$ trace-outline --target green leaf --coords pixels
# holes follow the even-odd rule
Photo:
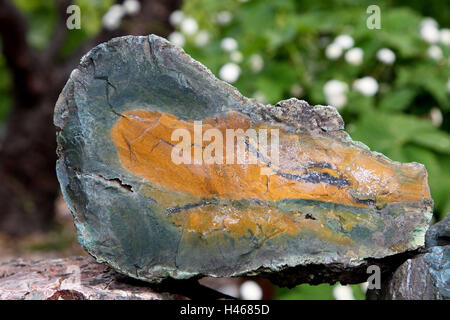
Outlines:
[[[379,104],[379,107],[381,110],[391,112],[389,111],[396,112],[401,111],[407,108],[411,104],[417,93],[417,89],[410,87],[406,88],[402,88],[392,89],[388,92],[383,95]]]
[[[427,147],[430,149],[447,154],[450,154],[450,134],[445,132],[434,129],[435,130],[424,131],[420,131],[415,134],[411,136],[411,141],[423,146]]]
[[[428,173],[428,183],[430,187],[431,195],[434,201],[435,211],[443,212],[445,206],[449,199],[448,194],[448,190],[450,190],[450,165],[443,161],[433,152],[423,147],[409,144],[403,148],[404,155],[406,156],[406,161],[411,162],[413,161],[424,164]]]

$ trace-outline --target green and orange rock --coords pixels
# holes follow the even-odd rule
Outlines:
[[[152,35],[148,37],[126,37],[114,39],[91,50],[73,72],[57,103],[55,111],[58,145],[57,173],[64,196],[72,211],[80,242],[90,254],[126,275],[152,282],[158,282],[169,277],[180,279],[205,276],[266,275],[281,284],[292,285],[299,282],[361,282],[367,277],[365,266],[393,259],[422,246],[432,211],[432,205],[425,168],[418,163],[401,164],[369,150],[365,145],[351,140],[336,109],[329,106],[313,106],[296,99],[284,100],[275,105],[264,105],[244,97],[233,87],[215,78],[208,69],[165,40]],[[174,130],[185,129],[192,137],[200,120],[203,132],[211,129],[225,137],[227,130],[278,132],[278,162],[264,156],[251,139],[245,140],[245,152],[258,161],[238,163],[224,161],[179,163],[173,161],[172,155],[179,142],[172,139]],[[188,149],[190,155],[200,154],[209,148],[213,139],[206,139],[198,143],[193,140]],[[226,158],[227,149],[223,140],[223,147],[214,150]]]

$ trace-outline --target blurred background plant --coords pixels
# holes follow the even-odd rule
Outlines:
[[[81,55],[98,43],[119,35],[155,33],[164,36],[211,69],[215,75],[237,87],[243,94],[267,104],[291,97],[303,99],[312,104],[329,104],[338,108],[346,123],[346,129],[353,138],[397,161],[423,163],[428,170],[431,193],[435,203],[434,220],[442,219],[450,209],[450,11],[447,1],[385,0],[375,2],[380,7],[381,29],[368,29],[366,22],[371,14],[366,11],[373,1],[341,0],[314,1],[296,0],[196,0],[175,1],[151,0],[146,1],[80,0],[72,1],[81,8],[81,29],[65,31],[66,8],[70,1],[16,0],[12,1],[0,0],[0,32],[3,53],[0,58],[0,179],[3,185],[0,189],[0,229],[11,234],[42,230],[52,221],[54,200],[58,189],[54,175],[55,147],[51,113],[58,94]],[[363,298],[364,286],[301,285],[293,289],[277,289],[276,294],[279,299],[323,298]],[[40,216],[28,227],[22,221]],[[23,142],[20,148],[8,148],[15,141]],[[41,127],[30,126],[29,121],[44,123]],[[44,78],[44,83],[30,81],[33,77]],[[38,170],[47,174],[36,177],[33,173]],[[36,135],[46,138],[34,142]],[[42,156],[49,161],[36,161]],[[35,112],[46,115],[37,118]]]

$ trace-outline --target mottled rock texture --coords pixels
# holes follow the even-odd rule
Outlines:
[[[97,263],[92,258],[80,257],[72,257],[74,258],[39,260],[27,260],[19,259],[0,264],[0,300],[128,300],[138,300],[142,299],[149,300],[187,299],[183,296],[162,291],[157,291],[149,287],[144,283],[131,282],[105,265]]]
[[[448,214],[439,222],[434,224],[427,230],[425,238],[425,247],[430,248],[436,246],[445,246],[450,245],[450,213],[446,213]]]
[[[367,296],[370,299],[395,300],[423,300],[450,299],[450,216],[448,213],[446,218],[430,227],[426,234],[426,248],[425,252],[405,261],[402,265],[397,268],[394,273],[384,278],[380,290],[369,290]]]
[[[264,105],[243,96],[233,87],[214,77],[210,71],[164,39],[152,35],[147,37],[122,37],[100,45],[84,56],[78,68],[73,71],[56,105],[54,120],[57,130],[58,152],[57,173],[65,199],[73,213],[80,243],[98,260],[129,276],[152,282],[159,282],[166,278],[184,279],[203,276],[223,277],[247,275],[264,275],[281,284],[290,286],[300,282],[363,282],[367,277],[365,266],[423,247],[425,233],[432,214],[432,206],[425,167],[417,163],[401,164],[369,150],[364,144],[352,141],[344,129],[344,121],[333,106],[310,106],[307,102],[294,99],[282,101],[275,105]],[[279,162],[275,163],[257,151],[252,140],[246,140],[246,151],[258,159],[257,163],[229,164],[175,164],[170,157],[178,141],[171,140],[172,131],[182,128],[193,134],[195,121],[202,120],[203,131],[214,128],[225,136],[227,129],[253,129],[259,132],[278,129],[279,135]],[[208,149],[208,142],[190,143],[191,152]]]

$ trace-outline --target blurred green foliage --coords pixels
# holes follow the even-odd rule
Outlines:
[[[334,285],[322,284],[314,286],[306,284],[301,284],[292,289],[282,288],[277,288],[276,293],[277,299],[282,300],[332,300],[336,298],[333,293],[333,289],[337,287],[339,284]],[[349,285],[351,291],[355,300],[365,300],[365,292],[358,283],[357,285]]]
[[[28,42],[36,49],[41,50],[47,46],[51,40],[51,37],[55,29],[56,23],[56,14],[57,16],[55,1],[26,0],[15,0],[14,3],[20,9],[27,19],[29,31],[27,37]]]
[[[2,128],[3,120],[8,116],[11,106],[11,76],[5,64],[4,57],[0,54],[0,131]]]
[[[28,37],[29,44],[37,50],[44,50],[50,42],[54,33],[57,22],[57,1],[29,0],[14,0],[15,5],[24,13],[27,19],[29,28]],[[82,25],[81,29],[74,29],[67,33],[67,37],[60,56],[63,58],[71,53],[88,39],[98,33],[101,27],[102,22],[102,18],[105,13],[115,2],[114,0],[76,0],[72,3],[80,7]]]
[[[27,39],[30,46],[37,51],[44,51],[50,43],[54,34],[57,23],[57,1],[31,0],[13,0],[14,4],[18,7],[27,19],[28,29]],[[74,4],[80,7],[81,14],[82,28],[69,31],[58,59],[62,60],[68,56],[75,50],[81,46],[84,42],[98,33],[101,28],[102,18],[105,13],[115,1],[113,0],[75,0]],[[12,95],[11,86],[12,77],[5,63],[3,55],[0,55],[0,131],[12,107]]]

